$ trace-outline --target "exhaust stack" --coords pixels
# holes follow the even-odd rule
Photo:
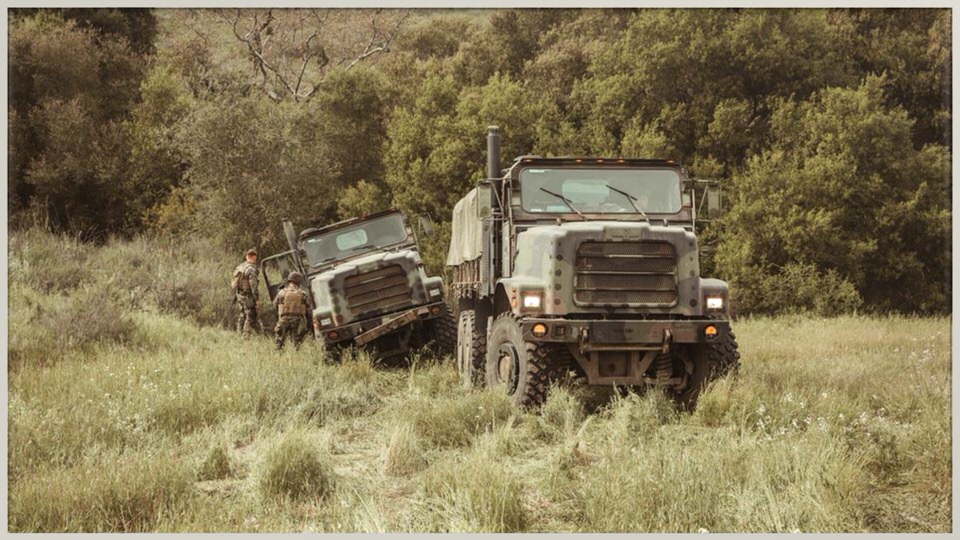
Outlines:
[[[498,126],[488,126],[487,139],[487,179],[493,179],[500,178],[500,135]]]
[[[289,246],[292,251],[297,252],[297,236],[294,228],[292,222],[288,219],[283,219],[283,230]]]

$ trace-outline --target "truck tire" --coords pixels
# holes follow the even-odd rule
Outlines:
[[[442,315],[436,319],[434,324],[436,333],[435,340],[441,354],[445,356],[455,354],[457,343],[457,324],[448,306],[444,308]]]
[[[484,367],[486,352],[486,332],[478,323],[475,310],[465,310],[460,312],[457,326],[456,345],[457,367],[461,382],[464,387],[479,387],[483,385],[484,379]]]
[[[344,351],[347,347],[341,344],[334,344],[330,345],[324,345],[323,347],[325,360],[330,363],[340,363],[342,355]]]
[[[417,339],[411,344],[416,348],[427,346],[440,360],[455,353],[457,345],[457,325],[449,309],[445,307],[441,315],[425,322],[424,327],[418,334]]]
[[[716,379],[730,375],[736,377],[739,371],[740,360],[740,354],[738,350],[738,344],[734,333],[731,331],[715,342],[707,345],[707,350],[709,358],[713,368],[711,379]]]
[[[738,345],[732,331],[720,337],[716,342],[704,344],[693,354],[694,370],[689,379],[687,387],[675,394],[675,400],[682,407],[690,411],[695,410],[700,393],[712,381],[728,375],[736,375],[739,369],[739,358]]]
[[[511,313],[504,313],[495,320],[490,332],[486,357],[485,375],[487,386],[503,388],[516,406],[527,408],[536,408],[545,401],[549,385],[553,377],[553,371],[549,356],[551,348],[547,345],[523,340],[519,320]]]

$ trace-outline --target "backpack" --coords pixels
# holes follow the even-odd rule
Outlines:
[[[283,290],[282,300],[278,307],[279,315],[283,316],[288,314],[299,315],[304,315],[306,312],[306,293],[299,287],[289,287]]]
[[[251,291],[249,280],[244,273],[249,263],[245,262],[236,267],[233,273],[231,284],[231,288],[234,293],[241,291]]]

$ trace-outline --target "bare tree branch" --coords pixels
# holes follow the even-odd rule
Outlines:
[[[296,101],[308,100],[323,83],[329,66],[336,55],[336,65],[348,70],[372,56],[388,52],[391,44],[410,15],[409,11],[373,10],[363,31],[363,23],[357,24],[357,17],[372,12],[367,10],[280,10],[279,15],[271,9],[236,9],[228,16],[226,10],[215,10],[217,17],[229,25],[236,39],[245,46],[255,72],[260,80],[259,87],[276,102],[288,97]],[[386,32],[381,27],[385,11],[389,15],[398,14]],[[336,23],[331,27],[330,16],[335,15]]]

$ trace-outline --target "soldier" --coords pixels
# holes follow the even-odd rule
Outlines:
[[[239,313],[237,321],[237,329],[238,333],[248,334],[255,331],[262,331],[257,312],[259,306],[258,285],[257,253],[253,248],[245,253],[245,261],[236,267],[233,274],[232,288],[239,308]]]
[[[307,294],[300,286],[302,282],[302,276],[299,272],[293,271],[287,277],[285,287],[278,292],[274,299],[274,304],[277,308],[279,317],[275,330],[275,339],[277,350],[281,350],[289,333],[296,349],[298,349],[306,333],[306,319],[308,311],[308,305]]]

